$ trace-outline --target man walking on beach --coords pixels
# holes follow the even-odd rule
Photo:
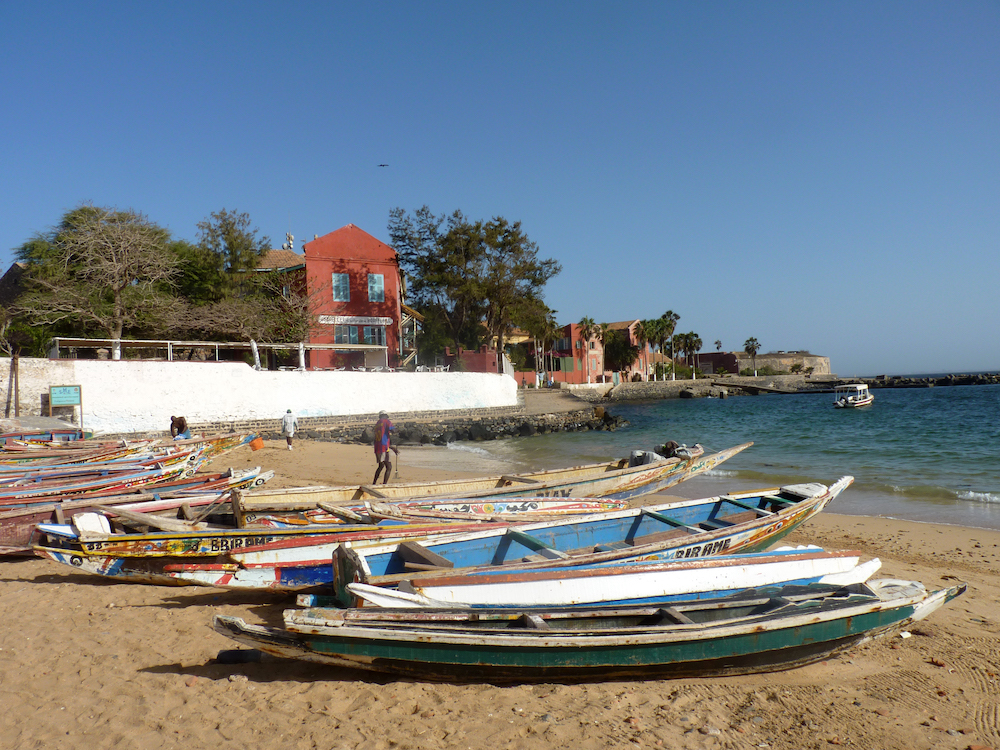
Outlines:
[[[390,433],[394,428],[386,412],[382,411],[375,426],[373,443],[376,460],[378,464],[372,484],[376,484],[380,473],[385,469],[383,484],[387,484],[392,468],[389,452],[391,450],[398,456],[398,449],[390,444]]]
[[[287,450],[291,451],[293,449],[292,442],[294,433],[298,426],[297,424],[297,420],[289,408],[283,416],[281,422],[281,433],[285,436],[287,445]]]

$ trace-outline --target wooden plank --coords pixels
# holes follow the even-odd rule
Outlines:
[[[65,524],[66,522],[65,515],[61,504],[55,507],[54,511],[55,515],[55,519],[58,524]]]
[[[663,607],[658,612],[661,622],[670,622],[678,624],[694,624],[694,621],[673,607]]]
[[[690,528],[687,524],[672,518],[660,512],[651,510],[644,507],[640,510],[642,514],[674,527],[683,527]]]
[[[111,506],[94,505],[98,510],[125,520],[132,524],[138,524],[166,531],[183,531],[204,530],[208,528],[208,524],[202,523],[193,523],[176,519],[172,519],[145,513],[133,512]]]
[[[719,499],[747,510],[752,511],[761,516],[768,516],[775,514],[771,511],[748,504],[729,496],[721,496]]]
[[[318,502],[317,507],[326,512],[334,516],[350,523],[367,524],[374,523],[370,517],[360,515],[349,509],[324,502]]]
[[[595,545],[594,552],[604,552],[629,548],[631,545],[623,541],[615,542]]]
[[[501,475],[501,480],[510,484],[517,482],[528,484],[539,484],[539,480],[516,475],[505,475]]]
[[[693,536],[697,534],[704,534],[705,530],[695,530],[690,527],[683,527],[664,532],[660,532],[633,538],[632,541],[633,546],[640,546],[662,542],[686,536]]]
[[[799,504],[801,500],[787,500],[774,495],[765,495],[761,498],[769,503],[785,506],[791,506]]]
[[[403,559],[405,563],[417,566],[426,566],[430,569],[435,569],[446,568],[450,569],[454,567],[453,562],[433,552],[417,542],[407,541],[399,544],[397,547],[398,552]]]
[[[535,549],[538,553],[550,559],[568,559],[569,555],[566,553],[548,546],[540,540],[520,530],[513,528],[509,528],[506,532],[506,534],[522,545]]]
[[[387,495],[379,491],[370,485],[361,485],[360,487],[364,492],[372,495],[377,498],[386,499]]]

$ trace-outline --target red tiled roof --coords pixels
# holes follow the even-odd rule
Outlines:
[[[302,265],[305,263],[305,258],[291,250],[279,249],[271,250],[259,259],[255,267],[258,270],[284,269]]]

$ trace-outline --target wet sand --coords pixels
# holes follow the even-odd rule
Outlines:
[[[213,613],[233,614],[252,622],[279,625],[281,609],[293,605],[289,596],[227,592],[206,588],[169,588],[113,583],[34,558],[0,558],[0,748],[297,748],[386,750],[393,748],[757,748],[792,750],[838,746],[896,749],[1000,747],[1000,536],[998,532],[823,513],[796,532],[788,541],[861,551],[884,562],[878,577],[916,579],[933,589],[965,580],[970,591],[911,629],[912,637],[877,639],[827,661],[791,671],[740,677],[530,686],[453,685],[392,680],[308,663],[266,658],[258,663],[220,664],[216,654],[240,646],[210,629]],[[278,442],[224,456],[211,469],[260,465],[277,471],[272,486],[370,482],[375,467],[370,447],[297,440],[291,453]],[[442,472],[408,464],[404,447],[398,474],[408,481],[443,478]]]

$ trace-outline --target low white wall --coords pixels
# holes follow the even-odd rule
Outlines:
[[[171,415],[184,415],[191,424],[280,418],[288,408],[298,417],[321,417],[371,414],[383,410],[393,413],[510,407],[518,405],[516,381],[511,376],[464,372],[386,373],[335,371],[257,371],[243,363],[207,362],[120,361],[19,359],[19,392],[21,416],[41,415],[41,395],[54,385],[81,385],[84,427],[96,433],[136,433],[168,430]],[[6,405],[10,380],[10,359],[0,359],[0,397]],[[80,413],[76,409],[75,422],[79,424]]]

